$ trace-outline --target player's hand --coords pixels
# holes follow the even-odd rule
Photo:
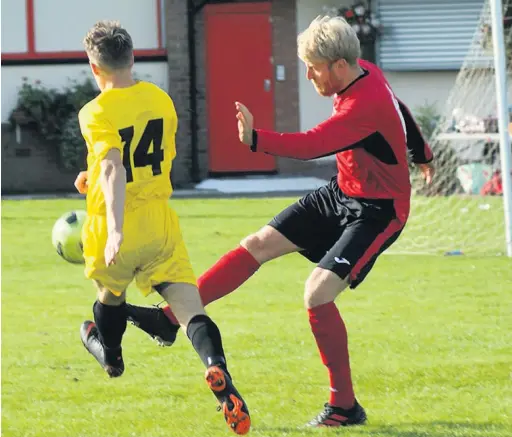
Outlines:
[[[123,241],[123,233],[119,231],[112,231],[114,232],[109,232],[104,252],[105,262],[107,267],[111,265],[116,263],[116,257],[119,252],[121,245]]]
[[[74,185],[77,190],[80,194],[86,194],[88,190],[88,175],[87,171],[81,171],[78,175],[74,183]]]
[[[418,164],[416,164],[420,170],[422,174],[422,175],[425,180],[427,184],[431,184],[432,181],[435,173],[435,168],[432,162],[428,163]]]
[[[235,102],[235,106],[238,112],[237,111],[236,117],[238,121],[238,125],[239,137],[240,141],[245,144],[251,146],[253,137],[252,134],[254,124],[254,120],[253,116],[246,106],[239,102]]]

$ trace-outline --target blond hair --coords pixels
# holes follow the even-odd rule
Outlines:
[[[108,71],[114,71],[128,68],[132,65],[133,59],[133,43],[131,37],[127,31],[122,27],[118,21],[103,20],[96,23],[88,32],[84,39],[83,43],[88,56],[95,63],[100,67]]]
[[[306,30],[299,34],[297,39],[298,47],[298,55],[301,60],[308,62],[334,62],[340,59],[345,59],[351,66],[356,65],[357,60],[361,54],[360,43],[356,33],[349,23],[343,17],[319,16],[314,19]]]

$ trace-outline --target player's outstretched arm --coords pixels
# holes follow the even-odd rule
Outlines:
[[[348,104],[345,111],[334,115],[307,132],[291,133],[281,133],[253,128],[253,117],[249,110],[243,104],[236,102],[239,137],[242,142],[250,146],[252,151],[264,152],[271,155],[305,160],[309,160],[334,154],[351,147],[376,131],[370,123],[354,122],[360,118],[361,106],[354,101],[352,107]]]
[[[105,200],[108,237],[105,249],[105,261],[107,266],[114,263],[117,253],[119,252],[123,237],[124,207],[125,203],[126,181],[126,172],[123,166],[120,150],[116,149],[111,149],[106,153],[105,157],[101,162],[101,185]]]

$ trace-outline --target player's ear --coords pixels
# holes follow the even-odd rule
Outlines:
[[[348,64],[346,60],[344,59],[338,59],[338,60],[332,63],[330,69],[337,77],[342,77],[345,71],[346,71],[346,67]]]
[[[90,62],[91,69],[94,75],[99,76],[100,74],[100,69],[96,63]]]
[[[348,63],[344,58],[337,60],[334,64],[335,69],[340,72],[345,70],[347,68],[348,64]]]

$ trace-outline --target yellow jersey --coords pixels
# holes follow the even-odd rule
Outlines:
[[[176,155],[175,136],[178,122],[175,107],[169,95],[157,86],[148,82],[140,81],[130,87],[105,90],[81,109],[79,115],[80,128],[88,149],[87,162],[88,178],[87,211],[89,215],[105,215],[105,203],[100,178],[100,164],[110,149],[120,150],[127,177],[125,211],[131,211],[152,200],[157,199],[167,200],[172,192],[170,177],[172,161]]]

